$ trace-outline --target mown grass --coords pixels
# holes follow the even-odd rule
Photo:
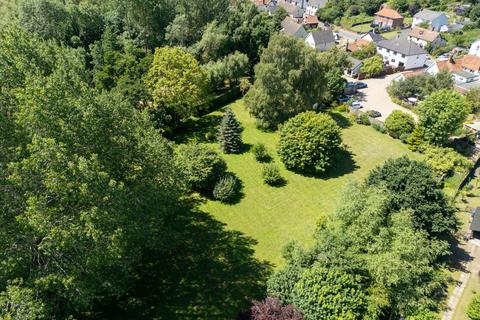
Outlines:
[[[212,214],[219,220],[226,223],[228,227],[242,232],[257,240],[256,255],[277,265],[282,264],[281,249],[289,240],[296,240],[305,245],[312,244],[312,236],[316,223],[320,216],[329,214],[335,210],[343,189],[347,184],[365,177],[369,171],[388,159],[408,155],[418,159],[419,155],[413,153],[402,143],[376,131],[370,127],[354,124],[343,129],[343,140],[348,152],[339,153],[332,168],[325,174],[319,177],[309,177],[288,171],[284,168],[275,152],[278,141],[278,133],[261,131],[256,128],[254,119],[250,117],[244,106],[243,101],[240,100],[230,105],[244,127],[243,138],[245,145],[245,152],[238,155],[224,155],[229,171],[233,172],[243,183],[242,197],[237,204],[229,205],[214,201],[207,201],[202,205],[202,209]],[[247,150],[257,142],[264,143],[268,149],[273,161],[279,165],[282,176],[286,179],[286,186],[274,187],[264,184],[261,176],[262,164],[256,161],[252,153]],[[213,126],[218,123],[222,113],[218,111],[198,120],[203,124],[194,128],[187,136],[203,140],[205,126]],[[336,118],[346,126],[346,119],[337,113]],[[214,143],[204,142],[216,147]]]

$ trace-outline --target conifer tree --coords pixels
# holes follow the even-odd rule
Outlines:
[[[231,109],[227,109],[223,118],[221,124],[218,134],[218,141],[220,145],[221,149],[224,153],[240,153],[242,143],[241,136],[242,129],[232,110]]]

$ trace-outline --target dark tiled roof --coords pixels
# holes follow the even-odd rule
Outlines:
[[[377,46],[391,50],[408,56],[424,54],[428,53],[422,48],[414,43],[409,41],[405,39],[397,38],[388,40],[384,40],[377,43]]]
[[[433,21],[434,20],[443,14],[443,12],[439,12],[426,9],[424,9],[413,16],[416,18],[429,21]]]
[[[312,36],[314,41],[316,44],[323,43],[330,43],[335,42],[335,39],[332,30],[323,30],[321,31],[316,31],[312,32]]]

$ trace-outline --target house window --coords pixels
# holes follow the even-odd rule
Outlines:
[[[403,58],[405,58],[405,55],[403,54],[400,56]]]
[[[395,59],[391,59],[391,62],[395,62]]]
[[[404,65],[404,63],[403,62],[399,62],[399,67],[403,67]]]

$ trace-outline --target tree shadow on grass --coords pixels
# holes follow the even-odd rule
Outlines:
[[[344,129],[349,127],[352,125],[350,120],[346,117],[346,115],[336,112],[330,112],[330,116],[335,120],[340,127]]]
[[[205,142],[211,142],[215,141],[216,134],[223,115],[209,114],[203,116],[200,118],[192,118],[183,123],[181,127],[177,129],[174,136],[174,140],[177,144],[186,143],[190,141]]]
[[[154,248],[144,254],[142,264],[138,266],[136,276],[139,280],[135,282],[135,286],[130,290],[132,294],[117,301],[113,310],[108,314],[118,319],[234,319],[239,312],[248,310],[251,301],[262,299],[265,295],[267,279],[272,270],[272,265],[264,261],[257,260],[254,255],[255,240],[237,231],[227,230],[225,225],[206,213],[194,210],[172,215],[165,223],[165,232],[158,234],[166,239],[164,247]]]
[[[466,271],[466,267],[467,263],[474,259],[461,245],[460,241],[452,236],[446,239],[449,243],[451,248],[452,254],[447,257],[445,262],[449,268],[455,270]]]
[[[359,168],[353,158],[353,153],[345,147],[346,148],[338,148],[333,157],[332,161],[332,165],[324,172],[301,172],[301,174],[307,177],[311,177],[326,180],[340,177],[344,175],[349,174],[353,172]]]

